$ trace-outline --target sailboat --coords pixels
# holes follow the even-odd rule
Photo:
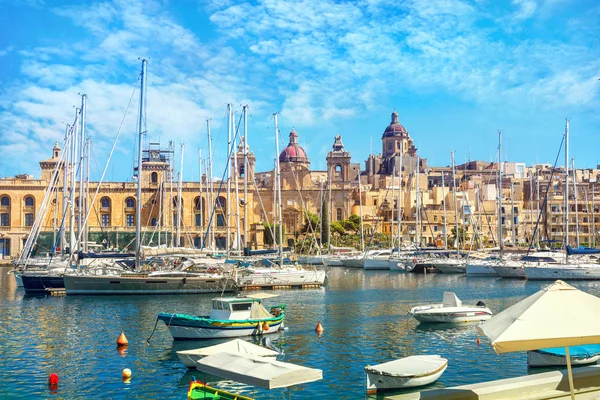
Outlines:
[[[94,275],[84,270],[78,270],[76,274],[64,276],[64,286],[67,294],[104,294],[108,295],[119,294],[180,294],[203,293],[221,293],[237,290],[237,282],[224,269],[208,272],[190,272],[180,269],[175,270],[159,271],[154,270],[154,265],[146,263],[144,272],[143,267],[141,238],[142,172],[142,148],[144,128],[143,123],[145,96],[145,80],[147,59],[142,61],[140,92],[138,158],[138,169],[136,209],[136,237],[135,268],[134,272],[117,272]]]

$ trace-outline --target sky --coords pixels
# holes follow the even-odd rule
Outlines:
[[[116,136],[120,133],[105,179],[117,181],[131,180],[136,150],[141,58],[148,59],[145,142],[159,142],[166,148],[171,140],[176,150],[173,163],[179,169],[181,144],[185,144],[183,180],[199,179],[199,150],[208,157],[206,119],[211,119],[215,177],[222,174],[227,144],[226,106],[233,103],[237,125],[243,105],[249,105],[248,142],[257,159],[256,171],[271,170],[275,156],[274,113],[278,113],[281,148],[287,144],[289,133],[294,127],[314,169],[326,169],[325,157],[339,133],[354,162],[364,163],[370,152],[381,153],[381,137],[395,108],[417,147],[419,155],[435,166],[450,165],[450,151],[455,151],[457,164],[469,160],[496,160],[499,129],[503,132],[503,159],[528,163],[554,163],[561,141],[566,118],[570,119],[570,154],[578,168],[595,167],[600,161],[600,11],[600,3],[594,0],[363,0],[352,2],[325,0],[259,0],[255,1],[129,0],[100,1],[0,0],[0,177],[24,173],[40,176],[39,161],[50,157],[53,144],[64,140],[65,124],[72,123],[83,93],[88,96],[86,132],[92,140],[92,178],[99,179]]]

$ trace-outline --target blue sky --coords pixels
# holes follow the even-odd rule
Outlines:
[[[226,103],[233,102],[238,119],[242,104],[250,105],[249,143],[257,158],[257,172],[271,169],[274,156],[272,112],[279,112],[280,129],[285,141],[294,126],[315,170],[323,168],[335,134],[341,134],[346,148],[363,167],[369,151],[381,152],[381,136],[395,107],[421,154],[432,165],[449,165],[451,151],[455,151],[458,164],[468,158],[486,160],[495,158],[498,128],[504,132],[504,157],[511,161],[553,163],[567,117],[571,120],[571,154],[578,167],[595,167],[599,161],[600,135],[600,2],[589,0],[414,0],[374,0],[342,2],[328,0],[192,1],[122,1],[0,0],[0,165],[0,176],[28,173],[39,176],[38,160],[50,157],[52,144],[64,138],[64,123],[72,121],[79,92],[88,94],[88,132],[93,141],[92,171],[98,177],[128,105],[140,68],[139,56],[149,58],[147,127],[149,140],[186,145],[184,180],[198,179],[198,147],[207,155],[205,118],[212,118],[216,171],[222,171],[225,149],[225,125]],[[137,93],[123,124],[123,130],[107,178],[113,180],[130,179],[134,155]]]

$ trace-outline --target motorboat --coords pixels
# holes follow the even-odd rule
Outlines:
[[[536,266],[525,266],[524,269],[526,277],[529,280],[600,280],[600,264],[596,263],[591,263],[573,264],[548,264]]]
[[[466,268],[466,276],[471,277],[486,277],[484,276],[493,277],[497,277],[498,275],[493,267],[494,263],[494,259],[488,259],[484,260],[471,260],[467,261]]]
[[[204,357],[221,352],[237,353],[254,355],[264,357],[269,357],[274,358],[278,356],[280,352],[256,345],[244,340],[239,339],[235,339],[227,342],[212,346],[188,350],[177,351],[177,355],[180,361],[188,368],[195,368],[197,361]]]
[[[392,254],[392,250],[381,250],[379,251],[365,256],[363,263],[364,270],[390,270],[390,258]]]
[[[367,387],[367,393],[372,394],[384,390],[410,388],[422,386],[435,382],[443,374],[446,369],[449,361],[439,355],[415,355],[373,366],[368,366],[364,368],[367,375],[366,383]]]
[[[492,318],[492,312],[486,307],[484,303],[480,301],[475,305],[463,305],[460,299],[456,296],[454,292],[444,292],[443,299],[443,303],[439,304],[434,304],[422,305],[411,308],[409,312],[416,320],[422,323],[448,323],[455,324],[475,322],[480,322]]]
[[[236,297],[220,297],[212,300],[212,309],[209,316],[201,316],[182,314],[159,313],[158,317],[168,328],[174,340],[191,339],[208,339],[250,336],[274,333],[283,327],[285,315],[285,305],[278,305],[271,307],[269,311],[262,305],[262,300],[267,298],[276,297],[277,295],[261,293],[257,293],[249,295]]]
[[[237,281],[240,287],[281,286],[295,286],[310,285],[323,286],[327,275],[327,271],[313,267],[306,267],[299,265],[285,265],[282,267],[268,260],[262,260],[247,268],[242,268],[237,271]]]
[[[466,265],[464,260],[451,258],[441,258],[430,261],[431,265],[441,272],[445,274],[466,274]]]
[[[566,352],[564,347],[558,347],[556,348],[550,348],[528,351],[528,367],[539,367],[566,366]],[[584,365],[596,363],[600,358],[600,344],[592,344],[588,345],[570,346],[569,351],[572,365]]]
[[[525,279],[526,277],[524,268],[525,266],[534,267],[546,264],[556,264],[559,262],[554,258],[549,256],[548,253],[553,254],[549,252],[534,252],[533,254],[524,256],[517,260],[508,260],[500,261],[495,265],[491,265],[498,275],[504,278],[521,279]]]

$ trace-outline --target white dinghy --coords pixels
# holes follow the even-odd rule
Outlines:
[[[373,366],[368,366],[364,368],[367,375],[367,393],[370,394],[383,390],[409,388],[423,386],[434,382],[443,374],[446,369],[449,361],[439,355],[418,355],[407,357]]]
[[[443,304],[430,304],[413,307],[409,312],[416,320],[422,323],[450,323],[455,324],[484,321],[491,318],[492,312],[487,308],[483,302],[479,302],[475,305],[463,305],[460,299],[456,296],[454,292],[444,292],[443,300]]]
[[[207,347],[181,351],[177,351],[177,355],[182,363],[189,368],[195,368],[197,361],[204,357],[223,352],[240,354],[253,355],[263,357],[269,357],[274,360],[279,354],[279,352],[260,346],[251,343],[240,339],[235,339],[224,343]]]

